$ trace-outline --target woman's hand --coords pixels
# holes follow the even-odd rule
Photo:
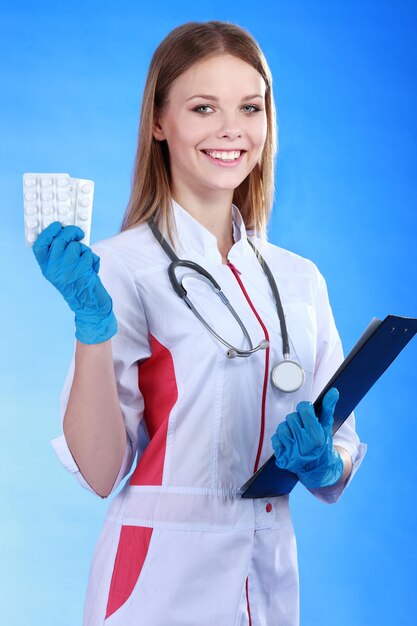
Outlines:
[[[33,251],[43,274],[59,291],[75,314],[76,338],[83,343],[90,344],[103,342],[113,336],[117,331],[117,323],[113,311],[111,298],[103,285],[98,275],[100,258],[92,252],[91,248],[79,242],[85,235],[79,227],[71,225],[64,227],[58,222],[52,222],[39,236],[33,246]]]
[[[332,388],[324,395],[320,422],[317,417],[312,403],[308,402],[300,402],[297,406],[297,411],[288,415],[285,421],[279,424],[275,433],[271,439],[278,467],[286,469],[296,474],[301,482],[308,488],[317,488],[329,486],[338,482],[343,474],[344,464],[339,452],[333,447],[332,429],[334,410],[338,400],[339,394],[336,388]]]

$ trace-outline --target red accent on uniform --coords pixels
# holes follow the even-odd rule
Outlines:
[[[267,390],[269,367],[269,356],[270,350],[268,346],[265,351],[265,368],[263,388],[262,398],[261,419],[261,428],[257,454],[253,472],[257,471],[263,444],[265,425],[266,392]],[[240,273],[234,265],[228,262],[228,264],[238,282],[240,287],[263,330],[265,335],[265,339],[269,342],[269,334],[266,327],[255,308],[239,276]]]
[[[139,365],[139,387],[144,399],[144,418],[150,440],[135,469],[130,479],[130,485],[161,485],[162,481],[165,455],[168,424],[170,413],[178,398],[178,393],[172,356],[169,350],[150,334],[152,353],[150,357]],[[138,579],[146,557],[153,528],[122,525],[111,582],[107,607],[106,619],[123,605],[131,594]]]
[[[233,272],[235,272],[239,275],[241,275],[241,272],[237,269],[235,265],[228,261],[228,264],[230,268],[231,268]]]
[[[127,600],[134,588],[141,572],[148,550],[153,530],[152,528],[126,525],[121,527],[121,531],[115,561],[111,582],[105,618],[106,619],[121,607]]]
[[[271,503],[267,503],[266,506],[266,512],[268,512],[268,513],[272,511],[272,505]]]
[[[246,593],[247,605],[247,609],[249,621],[249,626],[252,626],[251,616],[250,609],[248,593],[248,577],[246,580]]]
[[[178,392],[173,361],[171,352],[154,337],[150,335],[152,355],[140,364],[138,369],[139,387],[144,399],[144,418],[150,440],[145,450],[141,456],[130,479],[130,485],[162,485],[162,481],[166,447],[167,432],[170,413],[178,398]]]

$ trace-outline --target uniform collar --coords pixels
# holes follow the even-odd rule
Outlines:
[[[175,200],[171,199],[172,212],[175,222],[178,234],[179,246],[178,254],[181,254],[185,259],[191,250],[192,250],[209,261],[222,263],[221,255],[218,249],[216,237],[208,230],[203,226]],[[229,259],[238,257],[251,251],[247,238],[247,233],[243,218],[239,210],[236,205],[232,204],[233,237],[235,242],[229,253]]]

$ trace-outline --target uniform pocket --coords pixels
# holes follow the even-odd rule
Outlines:
[[[153,533],[153,528],[147,527],[123,525],[121,529],[117,551],[110,586],[106,612],[105,622],[123,606],[131,596],[134,589],[138,584],[140,576],[143,575],[144,567],[149,554],[149,549]]]

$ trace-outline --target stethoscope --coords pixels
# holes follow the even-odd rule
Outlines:
[[[243,323],[216,281],[205,269],[198,264],[189,260],[179,259],[160,231],[153,217],[147,220],[149,227],[167,255],[171,260],[168,270],[169,278],[173,288],[179,297],[183,299],[192,312],[212,335],[227,348],[226,354],[227,358],[247,357],[259,350],[269,348],[269,342],[265,339],[261,340],[258,345],[254,347],[248,332]],[[235,347],[224,339],[210,326],[193,305],[182,282],[188,275],[198,278],[207,284],[216,293],[232,314],[239,325],[250,348],[246,350]],[[298,362],[290,359],[289,338],[282,304],[276,283],[267,264],[252,242],[248,239],[257,259],[266,275],[274,296],[281,330],[283,349],[283,360],[278,362],[273,368],[271,374],[272,383],[280,391],[290,393],[297,391],[303,385],[305,376],[304,370]],[[193,273],[186,273],[178,280],[175,272],[178,267],[185,267],[193,270]]]

